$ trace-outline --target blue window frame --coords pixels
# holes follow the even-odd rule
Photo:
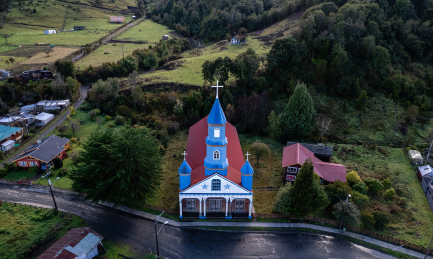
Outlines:
[[[221,189],[221,181],[218,179],[214,179],[216,180],[212,180],[212,191],[220,191]]]

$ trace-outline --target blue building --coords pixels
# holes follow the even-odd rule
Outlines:
[[[248,160],[248,153],[245,161],[237,133],[236,128],[227,121],[219,101],[217,97],[209,115],[198,122],[190,128],[184,160],[179,169],[180,189],[179,195],[180,213],[180,218],[188,217],[211,218],[251,218],[254,211],[252,185],[254,172]]]

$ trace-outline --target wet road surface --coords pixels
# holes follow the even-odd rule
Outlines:
[[[215,231],[164,226],[159,235],[159,246],[160,254],[168,259],[177,258],[234,258],[238,259],[251,258],[346,258],[350,259],[365,258],[381,258],[390,259],[391,257],[376,251],[330,236],[306,233],[260,232],[243,232]],[[109,240],[128,244],[137,254],[155,253],[154,222],[123,212],[114,209],[101,206],[96,206],[86,202],[80,201],[78,195],[55,192],[56,200],[59,209],[73,213],[84,218],[94,230]],[[21,202],[39,205],[53,206],[51,195],[45,190],[19,186],[0,184],[0,199],[15,202]]]

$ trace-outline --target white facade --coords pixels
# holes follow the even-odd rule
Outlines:
[[[35,125],[38,126],[43,126],[45,125],[54,118],[54,115],[52,114],[41,112],[43,113],[38,114],[35,118]]]
[[[56,32],[56,30],[45,30],[44,33],[46,35],[51,34],[55,34]]]
[[[14,143],[16,143],[12,140],[9,140],[7,141],[2,144],[1,145],[1,149],[2,151],[6,151],[14,147]]]
[[[38,102],[36,105],[36,107],[42,109],[46,111],[51,111],[63,109],[67,107],[70,103],[70,101],[68,100],[45,100]]]

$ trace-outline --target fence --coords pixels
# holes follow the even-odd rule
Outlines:
[[[398,239],[388,236],[354,226],[345,224],[346,230],[359,234],[380,240],[397,245],[403,246],[418,252],[425,253],[427,252],[427,248],[425,247],[410,243],[404,240]],[[320,224],[322,225],[324,224],[333,226],[337,228],[340,226],[340,222],[333,220],[321,218],[314,216],[308,216],[303,218],[299,218],[288,215],[280,214],[271,214],[257,213],[253,213],[253,218],[275,218],[288,219],[292,221],[306,223]],[[428,254],[433,255],[433,251],[431,249]]]
[[[25,248],[24,252],[17,254],[17,259],[22,259],[27,258],[35,251],[44,245],[50,240],[54,237],[58,230],[67,225],[72,219],[72,215],[67,213],[61,212],[59,212],[61,217],[65,219],[60,223],[56,223],[43,237],[41,237]],[[12,205],[12,204],[16,206],[29,207],[41,210],[45,210],[48,212],[53,209],[51,209],[43,208],[35,206],[22,204],[21,203],[11,202],[6,201],[2,202],[0,199],[0,206],[3,203],[8,203]],[[44,218],[48,216],[49,213],[45,213],[47,214],[44,214]]]

